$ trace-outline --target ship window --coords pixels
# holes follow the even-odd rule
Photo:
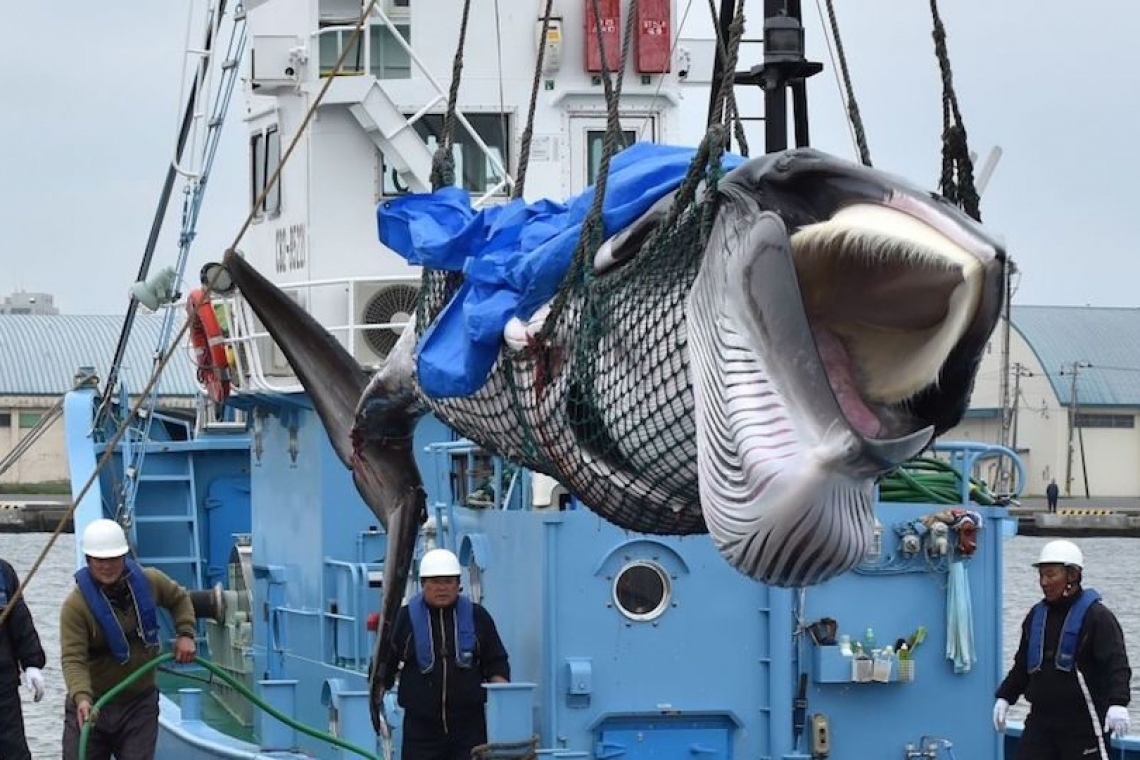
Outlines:
[[[20,428],[28,429],[34,427],[39,423],[43,415],[40,413],[33,412],[29,413],[19,413],[19,424]]]
[[[251,207],[255,204],[265,189],[269,179],[276,170],[281,158],[280,134],[277,126],[272,126],[265,131],[252,134],[250,140],[251,172]],[[278,216],[281,210],[281,179],[277,180],[259,207],[255,208],[255,215],[259,217],[263,214],[273,217]]]
[[[383,25],[373,25],[370,29],[369,73],[381,80],[402,79],[411,79],[411,57],[407,50],[403,47],[389,28]],[[410,24],[397,24],[396,29],[405,41],[410,41]]]
[[[1132,415],[1110,414],[1099,414],[1077,413],[1075,417],[1075,426],[1082,428],[1134,428],[1136,418]]]
[[[265,184],[264,164],[265,148],[264,134],[258,133],[251,136],[250,145],[251,167],[251,196],[250,201],[251,207],[255,207],[255,213],[260,214],[260,210],[254,206],[260,196]]]
[[[587,135],[587,185],[593,185],[596,180],[604,150],[605,130],[588,130]],[[637,132],[633,130],[622,130],[622,145],[618,150],[628,147],[637,140]]]
[[[280,163],[281,156],[280,135],[277,127],[270,127],[266,133],[265,181],[268,182]],[[279,178],[269,190],[264,203],[264,210],[271,217],[279,215],[281,210],[281,182]]]
[[[0,413],[0,428],[6,428],[11,426],[11,415],[8,413]]]
[[[359,36],[345,56],[340,72],[342,76],[360,75],[365,73],[365,57],[367,53],[367,72],[379,79],[409,79],[411,75],[411,55],[397,39],[389,27],[383,23],[370,25],[368,32],[369,37],[367,48],[363,50]],[[331,76],[342,51],[354,37],[356,19],[337,21],[326,21],[322,23],[323,29],[319,35],[319,64],[321,77]],[[406,42],[410,38],[410,24],[395,24],[396,29]]]
[[[495,113],[465,113],[464,115],[477,135],[488,146],[489,156],[476,142],[463,125],[457,122],[454,129],[452,151],[455,167],[456,184],[475,194],[484,194],[494,190],[495,195],[506,195],[508,190],[498,166],[507,167],[510,158],[507,146],[509,132],[507,115]],[[444,118],[442,114],[426,114],[413,124],[416,130],[425,141],[430,151],[435,152],[442,133]],[[383,174],[382,193],[385,197],[408,192],[395,171],[381,154],[381,166]]]
[[[671,586],[668,574],[659,564],[647,561],[636,561],[625,565],[616,576],[613,586],[613,597],[618,609],[628,618],[638,621],[649,621],[660,617],[668,607],[671,595]]]

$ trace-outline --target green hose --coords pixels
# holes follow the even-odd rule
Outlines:
[[[943,504],[961,504],[962,475],[952,466],[941,460],[933,458],[919,458],[906,463],[897,470],[881,480],[879,485],[880,499],[885,502],[925,502]],[[994,505],[997,500],[983,481],[970,477],[968,494],[971,501],[981,505]]]
[[[277,710],[252,693],[248,688],[217,666],[205,660],[195,657],[194,661],[226,683],[266,713],[294,729],[319,740],[325,741],[369,760],[381,760],[378,756],[327,733],[319,731],[296,721]],[[173,659],[173,654],[166,653],[139,668],[97,700],[87,720],[81,729],[78,753],[79,760],[86,760],[87,746],[91,727],[96,719],[99,710],[142,676],[160,665]]]

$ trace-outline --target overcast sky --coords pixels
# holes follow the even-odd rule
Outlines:
[[[186,32],[187,0],[141,3],[0,3],[0,28],[6,31],[0,62],[5,78],[0,130],[0,297],[18,289],[51,292],[64,313],[121,313],[137,270],[180,119],[180,75]],[[983,157],[997,144],[1005,152],[982,200],[985,224],[1004,238],[1023,272],[1016,304],[1137,306],[1140,276],[1140,73],[1133,33],[1140,27],[1140,2],[1108,0],[1080,12],[1037,0],[942,0],[956,87],[973,149]],[[835,0],[844,42],[875,165],[933,188],[940,171],[941,86],[930,34],[928,0]],[[218,257],[245,218],[246,190],[243,126],[233,111],[211,183],[187,273],[195,280],[199,264]],[[820,31],[815,2],[804,1],[810,55],[828,68],[810,84],[813,144],[851,159],[855,157]],[[176,194],[156,264],[173,263],[182,196]],[[706,14],[707,2],[695,0],[692,14]]]

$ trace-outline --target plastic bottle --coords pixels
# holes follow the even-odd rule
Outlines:
[[[865,651],[871,651],[875,649],[875,639],[873,629],[869,627],[865,631],[864,645]]]

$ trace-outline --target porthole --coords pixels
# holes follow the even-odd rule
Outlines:
[[[668,573],[658,564],[648,561],[635,561],[624,566],[616,575],[613,585],[613,594],[614,602],[620,612],[631,620],[642,621],[653,620],[661,616],[668,607],[671,596],[671,585]]]

